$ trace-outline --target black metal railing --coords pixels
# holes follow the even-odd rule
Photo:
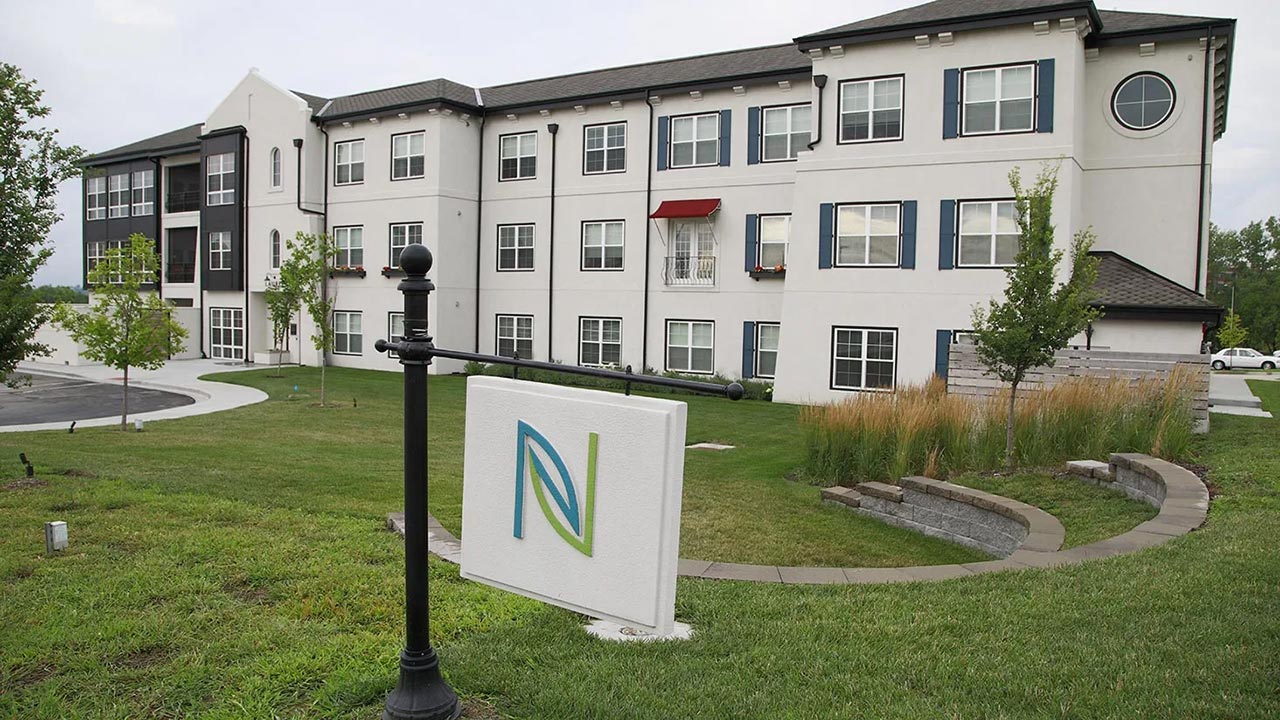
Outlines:
[[[663,276],[665,284],[669,286],[714,286],[716,281],[716,258],[712,256],[683,255],[665,257]]]
[[[200,194],[197,190],[187,192],[171,192],[166,194],[165,208],[166,212],[172,213],[198,211],[200,208]]]

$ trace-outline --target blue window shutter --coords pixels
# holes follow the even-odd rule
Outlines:
[[[742,379],[748,379],[754,377],[755,326],[754,321],[744,321],[743,326],[742,367]]]
[[[960,124],[960,71],[957,67],[944,70],[943,126],[943,139],[949,139],[958,137]]]
[[[819,269],[827,269],[832,267],[834,224],[834,205],[830,203],[821,203],[819,223],[820,234],[818,247],[819,251]]]
[[[955,227],[956,205],[956,200],[942,200],[940,205],[939,222],[939,253],[938,268],[944,270],[954,268],[955,264],[954,260],[955,242],[954,231]]]
[[[761,107],[749,107],[748,112],[747,164],[752,165],[760,163],[760,137]]]
[[[657,161],[657,170],[662,171],[668,168],[669,146],[670,116],[661,116],[658,118]]]
[[[952,334],[952,330],[938,329],[936,333],[935,358],[935,373],[941,378],[945,380],[948,376],[949,362],[949,350]]]
[[[719,166],[730,166],[731,152],[731,110],[725,109],[720,112],[719,160]]]
[[[1054,102],[1054,81],[1055,59],[1043,59],[1038,62],[1038,105],[1037,132],[1044,133],[1053,133]]]
[[[757,255],[756,250],[757,246],[758,232],[759,216],[755,214],[748,214],[746,217],[746,222],[744,262],[744,267],[747,272],[754,271],[757,261]]]
[[[902,233],[900,267],[907,269],[915,269],[917,218],[917,201],[903,201],[902,206]]]

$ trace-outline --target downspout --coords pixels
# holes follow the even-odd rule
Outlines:
[[[553,344],[553,329],[554,317],[553,310],[554,288],[555,207],[556,193],[556,140],[559,127],[557,123],[548,123],[547,128],[551,136],[550,210],[548,282],[548,294],[547,345],[548,349],[547,362],[553,362],[552,350]]]
[[[241,237],[242,273],[241,280],[244,287],[244,362],[248,364],[252,363],[250,351],[250,328],[251,314],[248,272],[249,220],[249,204],[248,200],[249,180],[249,167],[250,141],[247,129],[242,135],[241,186],[242,190],[241,199]]]
[[[325,210],[319,211],[305,208],[302,203],[302,153],[304,142],[304,138],[295,138],[293,142],[296,152],[296,207],[302,214],[318,215],[323,218],[327,217],[327,201],[324,206]],[[289,348],[290,339],[286,332],[285,339],[286,350]],[[299,341],[299,361],[301,361],[302,345],[300,336]],[[327,158],[326,160],[326,174],[327,172]],[[326,181],[326,192],[327,190],[327,179]],[[299,321],[299,329],[301,324]]]
[[[646,88],[645,97],[648,108],[648,141],[644,216],[645,228],[645,247],[642,298],[642,352],[640,372],[644,373],[647,368],[648,328],[651,240],[652,222],[649,218],[655,160],[654,155],[654,109],[650,92]]]
[[[823,74],[813,76],[813,83],[818,89],[817,97],[818,101],[816,116],[816,128],[817,132],[815,137],[807,146],[807,150],[812,150],[822,140],[822,129],[824,89],[827,82],[827,76]]]
[[[482,219],[483,197],[484,152],[485,140],[484,135],[485,117],[482,109],[479,118],[479,147],[477,171],[477,222],[475,242],[476,253],[475,274],[474,342],[473,347],[476,353],[480,352],[480,335],[481,319],[480,315],[481,287],[481,261],[483,237]]]
[[[325,139],[322,204],[323,208],[321,235],[327,237],[328,224],[327,219],[329,187],[330,151],[330,138],[321,121],[317,121],[317,126]],[[329,272],[324,272],[321,277],[321,302],[328,302],[328,286]],[[328,362],[328,352],[326,348],[320,352],[320,364],[327,366]],[[298,358],[301,359],[301,345]]]
[[[1204,65],[1204,92],[1202,112],[1202,130],[1200,156],[1198,211],[1196,235],[1195,275],[1193,281],[1193,290],[1199,294],[1205,227],[1205,218],[1206,202],[1208,137],[1210,132],[1208,127],[1212,88],[1211,58],[1214,53],[1214,28],[1210,25],[1206,43]]]

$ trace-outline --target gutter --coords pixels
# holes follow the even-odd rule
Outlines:
[[[1200,294],[1201,286],[1202,257],[1204,247],[1206,200],[1208,137],[1210,131],[1208,126],[1210,104],[1215,102],[1212,96],[1213,86],[1212,87],[1211,59],[1214,54],[1214,28],[1210,25],[1206,42],[1204,64],[1204,95],[1202,99],[1202,117],[1199,180],[1198,211],[1196,230],[1195,272],[1193,280],[1193,290]]]
[[[555,210],[556,192],[556,156],[557,136],[559,127],[558,123],[548,123],[547,128],[551,136],[550,212],[549,227],[548,297],[547,304],[548,311],[547,328],[547,362],[553,362],[553,333],[554,316],[553,309],[554,287]]]

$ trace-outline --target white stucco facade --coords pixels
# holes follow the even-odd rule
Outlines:
[[[1226,98],[1212,77],[1225,41],[1208,42],[1212,23],[1100,38],[1097,14],[1085,5],[996,23],[961,22],[822,42],[799,39],[788,62],[665,85],[536,97],[537,80],[519,103],[508,86],[413,99],[414,86],[331,100],[295,94],[252,72],[205,118],[202,139],[236,130],[248,175],[243,201],[244,279],[240,290],[206,289],[201,262],[188,282],[165,283],[162,293],[197,307],[208,324],[213,307],[244,311],[246,358],[272,346],[262,291],[273,270],[272,232],[360,233],[360,252],[329,280],[327,291],[349,327],[358,315],[359,336],[328,356],[332,365],[392,370],[399,366],[372,346],[393,333],[393,317],[402,307],[392,255],[393,226],[416,225],[435,258],[429,323],[437,345],[482,353],[509,352],[516,343],[498,333],[521,327],[521,355],[570,364],[591,362],[602,345],[593,335],[607,326],[619,366],[765,378],[780,400],[824,403],[855,389],[885,390],[923,381],[936,371],[943,335],[968,329],[973,307],[1001,293],[1006,279],[1001,268],[959,266],[962,206],[1012,199],[1008,173],[1018,169],[1028,185],[1046,165],[1059,168],[1053,218],[1059,248],[1086,229],[1096,234],[1095,248],[1115,253],[1196,294],[1204,290],[1212,145]],[[1035,75],[1030,129],[986,134],[969,131],[945,109],[953,101],[964,119],[969,79],[969,72],[1017,66]],[[1172,313],[1145,315],[1133,309],[1098,322],[1085,342],[1117,350],[1198,352],[1204,321]],[[864,142],[842,137],[842,85],[897,77],[896,135]],[[849,266],[841,244],[849,206],[896,207],[897,256],[879,266]],[[1130,130],[1119,121],[1111,104],[1118,87],[1134,74],[1157,74],[1174,90],[1171,113],[1150,130]],[[776,163],[762,156],[765,109],[807,105],[811,127],[791,158]],[[676,119],[715,115],[715,159],[695,167],[675,167]],[[761,217],[790,216],[784,273],[753,272]],[[881,370],[892,378],[859,388],[847,376],[853,341],[870,343],[875,332]],[[587,171],[587,134],[606,124],[626,145],[603,173]],[[604,223],[623,246],[605,267],[588,259],[583,242]],[[395,178],[396,137],[420,136],[422,172]],[[651,218],[666,201],[718,200],[709,218]],[[499,255],[500,237],[515,238],[514,226],[532,227],[532,256]],[[503,166],[510,137],[525,134],[536,147],[531,164]],[[306,365],[322,361],[309,344],[310,324],[301,317],[290,347]],[[693,273],[680,226],[710,228]],[[164,213],[162,230],[194,227],[205,244],[200,212]],[[359,142],[362,179],[339,178],[339,162]],[[762,358],[760,327],[778,325],[776,354]],[[163,157],[164,168],[201,161],[201,150]],[[456,372],[461,363],[437,360],[433,372]],[[696,349],[667,342],[696,332]],[[839,351],[845,380],[833,378]]]

